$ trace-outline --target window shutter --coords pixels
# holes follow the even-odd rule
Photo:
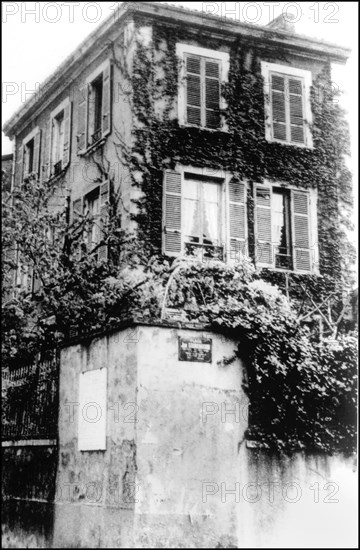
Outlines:
[[[51,133],[51,119],[48,119],[45,126],[45,131],[43,151],[42,168],[42,181],[46,181],[50,176],[50,163],[51,141],[52,138]]]
[[[309,217],[309,194],[304,192],[292,191],[292,198],[293,224],[294,246],[294,264],[295,270],[299,271],[310,272],[311,270],[310,241],[309,232],[310,228]]]
[[[63,149],[62,168],[64,168],[69,164],[70,160],[71,133],[71,121],[72,103],[69,101],[64,109],[64,142]]]
[[[278,75],[271,75],[271,92],[272,112],[272,116],[273,138],[283,141],[287,141],[286,122],[286,111],[285,82],[285,78]]]
[[[110,62],[103,73],[103,88],[102,111],[102,137],[104,137],[111,132],[111,106],[112,98],[112,66]]]
[[[32,293],[33,291],[33,268],[29,265],[27,265],[26,270],[26,289],[28,293]]]
[[[182,189],[181,174],[174,171],[166,171],[164,178],[164,190],[163,213],[163,253],[170,256],[177,256],[181,251],[181,205],[182,197],[181,193]]]
[[[228,212],[229,226],[230,248],[230,259],[239,260],[240,256],[239,252],[245,255],[246,251],[245,247],[246,241],[246,220],[245,197],[245,184],[231,180],[228,185]]]
[[[36,271],[34,269],[33,276],[33,292],[36,293],[40,290],[41,286],[41,281],[37,274],[36,275]]]
[[[79,232],[77,226],[80,222],[81,217],[83,213],[83,204],[82,197],[72,202],[72,209],[71,224],[74,225],[75,235],[78,235]],[[74,252],[76,259],[80,260],[81,256],[81,252],[82,234],[78,240],[77,240]]]
[[[34,170],[33,170],[37,177],[38,178],[40,174],[40,168],[41,158],[40,153],[41,155],[41,130],[39,130],[34,137],[34,160],[33,167],[34,165]]]
[[[273,266],[272,236],[271,225],[271,187],[257,186],[255,190],[256,198],[255,196],[256,219],[256,261],[259,266],[269,267]]]
[[[24,159],[25,161],[24,148],[21,142],[17,149],[16,165],[15,182],[18,186],[22,183],[24,175]]]
[[[110,182],[106,181],[100,185],[100,240],[104,239],[105,235],[104,230],[108,222],[110,202]],[[104,244],[99,247],[98,252],[98,260],[102,260],[106,261],[108,258],[108,244]]]
[[[188,56],[186,58],[186,119],[187,123],[199,126],[201,125],[201,62],[200,57]]]
[[[84,87],[80,89],[79,96],[78,106],[77,129],[77,153],[79,154],[85,150],[87,145],[87,121],[88,101],[88,97],[89,89],[87,84]]]
[[[209,128],[219,128],[220,124],[220,64],[215,60],[211,61],[205,60],[205,126]]]
[[[289,101],[290,123],[290,141],[297,143],[305,143],[304,134],[303,105],[303,85],[301,80],[289,78]]]

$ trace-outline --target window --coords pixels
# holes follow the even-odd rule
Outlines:
[[[293,145],[312,148],[312,139],[310,130],[311,118],[310,94],[311,78],[311,72],[308,71],[280,65],[262,62],[262,72],[265,82],[266,139]]]
[[[86,196],[84,203],[84,213],[87,217],[89,221],[88,222],[85,240],[88,250],[91,251],[100,243],[101,236],[100,233],[100,204],[99,187],[94,192]]]
[[[257,186],[255,190],[256,220],[256,261],[258,266],[305,272],[312,272],[315,268],[317,255],[315,218],[311,200],[316,204],[314,192],[291,189],[268,185],[270,186]]]
[[[35,128],[31,133],[26,136],[18,150],[17,167],[16,169],[20,175],[19,179],[20,183],[27,177],[31,174],[39,177],[40,167],[40,156],[41,134],[40,128]]]
[[[111,74],[112,74],[110,61],[106,61],[94,72],[86,79],[86,84],[80,91],[78,105],[78,125],[77,132],[78,154],[83,154],[90,147],[98,142],[109,134],[111,130]]]
[[[62,167],[63,150],[64,142],[64,111],[60,111],[62,112],[54,119],[53,126],[53,155],[54,175],[57,175],[61,171]]]
[[[69,98],[66,98],[52,111],[47,125],[46,132],[47,137],[45,141],[43,164],[43,176],[46,179],[59,175],[68,165],[70,161],[71,129],[71,111],[72,106]]]
[[[225,109],[225,103],[221,95],[221,84],[227,80],[228,69],[229,65],[229,54],[225,52],[196,47],[184,44],[177,44],[177,53],[182,61],[182,69],[180,75],[180,80],[178,104],[178,113],[180,124],[186,124],[211,129],[226,129],[221,119],[221,109]]]
[[[25,173],[29,174],[33,172],[34,170],[34,138],[32,139],[26,143],[25,148],[24,155],[25,153],[25,161],[24,159],[25,167]]]
[[[71,220],[74,227],[74,231],[80,231],[81,238],[79,242],[85,244],[86,248],[89,252],[96,250],[97,260],[106,260],[108,256],[108,247],[106,243],[106,224],[109,216],[110,196],[110,183],[106,181],[85,196],[77,199],[72,203],[72,211]],[[81,257],[80,245],[77,250],[78,256]]]
[[[196,169],[189,167],[178,167],[177,171],[166,171],[164,179],[163,224],[163,250],[166,255],[175,256],[181,253],[195,255],[201,258],[237,259],[240,253],[245,253],[246,232],[245,213],[245,183],[234,181],[231,174],[227,173],[216,175],[206,174],[206,170]]]

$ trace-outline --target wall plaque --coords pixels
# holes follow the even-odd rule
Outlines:
[[[199,362],[212,363],[212,339],[208,338],[186,338],[178,337],[179,347],[179,361],[188,361]]]

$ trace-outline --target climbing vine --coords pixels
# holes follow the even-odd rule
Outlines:
[[[5,204],[5,246],[11,249],[13,240],[21,245],[24,256],[32,262],[43,279],[41,288],[35,297],[26,290],[7,300],[5,307],[5,357],[8,366],[29,361],[41,347],[60,346],[82,330],[89,335],[114,328],[129,318],[162,322],[162,314],[168,306],[180,312],[182,322],[200,322],[211,329],[226,333],[238,343],[238,354],[247,367],[247,380],[244,387],[250,397],[251,413],[248,436],[260,440],[265,447],[285,451],[308,449],[349,452],[354,449],[356,400],[355,338],[345,333],[343,289],[351,287],[347,259],[354,255],[344,233],[349,229],[348,214],[351,204],[351,178],[343,157],[348,153],[347,129],[330,80],[329,68],[326,64],[314,83],[312,97],[314,149],[297,148],[265,141],[263,83],[259,60],[279,60],[279,52],[263,51],[252,39],[237,39],[231,44],[229,79],[222,89],[228,106],[223,114],[228,127],[228,132],[179,126],[176,108],[179,63],[176,53],[176,42],[198,40],[203,47],[218,49],[219,45],[208,35],[195,36],[188,30],[154,24],[151,45],[137,40],[132,71],[119,59],[115,60],[132,89],[127,91],[135,122],[131,146],[123,141],[119,130],[113,129],[116,154],[129,171],[132,185],[141,191],[134,216],[139,232],[134,236],[121,229],[115,215],[105,228],[104,240],[116,254],[110,254],[110,262],[99,261],[93,251],[83,250],[79,257],[78,246],[81,233],[90,221],[83,217],[69,227],[65,214],[52,214],[49,205],[50,190],[40,184],[26,186],[12,198],[17,201],[16,217],[11,202]],[[234,267],[217,262],[200,263],[192,259],[173,263],[161,254],[163,169],[174,168],[177,163],[203,168],[224,169],[249,182],[247,199],[249,258],[244,258]],[[253,186],[266,178],[318,190],[319,275],[303,275],[262,270],[259,274],[254,268],[255,248]],[[324,326],[322,333],[310,329],[312,314],[320,315]],[[49,224],[57,227],[55,242],[49,243],[43,234]],[[48,316],[55,318],[49,325],[42,321]],[[9,259],[9,269],[15,268],[14,260]],[[29,208],[35,200],[37,208]]]

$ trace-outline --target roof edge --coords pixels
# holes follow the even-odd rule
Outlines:
[[[343,46],[310,37],[289,32],[237,21],[195,11],[189,9],[156,2],[124,2],[118,9],[117,14],[113,13],[100,24],[98,28],[88,35],[80,44],[56,69],[42,84],[40,88],[40,93],[33,96],[4,123],[3,130],[6,136],[12,138],[16,132],[16,127],[20,125],[27,112],[38,104],[45,94],[50,94],[57,86],[65,71],[71,70],[91,49],[95,41],[99,40],[111,29],[128,15],[139,14],[152,17],[156,16],[165,19],[174,19],[173,15],[177,13],[176,23],[188,22],[189,16],[193,19],[192,23],[206,29],[213,29],[217,32],[228,32],[232,35],[252,36],[256,39],[263,39],[298,50],[302,50],[311,55],[320,55],[328,58],[332,61],[345,64],[350,54],[351,49]]]

